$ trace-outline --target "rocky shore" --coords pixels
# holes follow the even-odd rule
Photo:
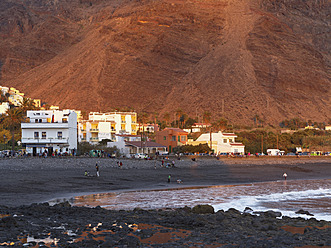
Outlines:
[[[25,247],[153,247],[283,247],[331,247],[331,222],[310,219],[281,217],[281,213],[271,211],[258,213],[258,215],[252,215],[253,211],[248,209],[243,214],[233,208],[226,211],[219,211],[215,213],[213,207],[206,205],[201,205],[191,208],[187,207],[178,209],[147,210],[137,209],[130,211],[113,211],[99,208],[72,207],[67,202],[51,206],[46,203],[12,208],[0,207],[1,216],[0,223],[0,245],[4,246]]]
[[[211,206],[198,206],[191,208],[148,210],[136,209],[128,211],[107,210],[100,207],[90,208],[72,206],[67,202],[51,206],[45,202],[51,199],[88,193],[144,189],[166,189],[179,186],[175,182],[167,183],[167,177],[170,172],[174,178],[181,178],[184,183],[180,186],[235,184],[254,182],[282,180],[282,173],[286,171],[290,179],[331,179],[331,166],[329,158],[311,159],[306,158],[278,159],[198,159],[194,161],[188,158],[175,161],[175,168],[161,167],[161,161],[123,160],[123,169],[118,167],[117,160],[100,158],[96,159],[87,158],[43,159],[27,158],[29,159],[0,159],[0,172],[2,176],[0,183],[0,246],[25,247],[180,247],[313,247],[321,246],[331,247],[331,223],[314,219],[292,218],[281,216],[281,213],[269,211],[257,213],[248,208],[242,213],[234,209],[215,212]],[[94,176],[96,163],[100,164],[100,177]],[[86,169],[91,173],[90,177],[83,176]],[[310,217],[303,207],[302,213]]]

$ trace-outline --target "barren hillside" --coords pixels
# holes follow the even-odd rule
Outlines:
[[[29,96],[68,108],[108,111],[112,108],[129,106],[141,111],[166,113],[180,108],[193,115],[209,110],[215,116],[221,115],[235,122],[251,122],[256,113],[267,122],[276,123],[286,118],[298,117],[325,122],[331,115],[330,46],[330,7],[326,0],[280,0],[276,1],[264,0],[200,0],[92,1],[47,0],[36,1],[3,0],[0,4],[0,51],[1,85],[15,86]]]

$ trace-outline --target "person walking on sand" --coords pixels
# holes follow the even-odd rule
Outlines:
[[[286,181],[287,177],[286,171],[283,175],[283,176]]]
[[[123,163],[121,162],[119,163],[120,169],[122,169]]]
[[[171,179],[171,175],[169,173],[168,179],[168,183],[170,183]]]
[[[96,174],[98,178],[99,176],[99,167],[97,162],[95,168],[96,166]]]

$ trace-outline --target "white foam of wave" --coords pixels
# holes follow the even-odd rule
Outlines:
[[[291,200],[300,200],[309,198],[312,199],[316,199],[324,197],[331,197],[331,189],[328,189],[320,188],[316,190],[311,190],[293,191],[287,192],[275,193],[268,195],[262,195],[257,197],[257,200],[264,201],[275,202]]]
[[[231,208],[234,208],[240,211],[244,211],[244,207],[249,207],[256,211],[265,211],[270,210],[282,212],[283,216],[309,218],[313,217],[319,220],[324,220],[331,221],[331,215],[326,212],[322,213],[320,211],[316,212],[313,210],[307,209],[315,216],[310,216],[298,214],[294,213],[300,209],[289,209],[289,207],[283,207],[279,204],[279,208],[274,208],[266,207],[262,204],[275,202],[275,203],[284,203],[288,202],[301,201],[302,207],[306,210],[304,202],[307,202],[312,200],[328,198],[331,199],[331,189],[326,189],[320,188],[316,190],[293,191],[278,193],[267,194],[255,196],[256,195],[244,196],[237,196],[231,200],[223,203],[217,204],[212,204],[215,209],[215,211],[222,210],[226,211]],[[331,205],[325,209],[326,210],[331,210]]]
[[[265,211],[269,210],[280,211],[283,215],[291,217],[308,217],[308,216],[295,214],[295,211],[302,209],[314,214],[314,218],[321,220],[326,220],[331,221],[331,180],[303,180],[301,181],[287,181],[259,183],[240,185],[227,185],[203,188],[191,188],[172,190],[165,190],[124,192],[110,195],[104,194],[93,197],[94,201],[92,206],[98,205],[110,209],[124,209],[128,210],[137,207],[145,209],[166,208],[175,208],[187,206],[192,207],[199,204],[208,204],[213,205],[216,211],[222,209],[226,211],[230,208],[234,208],[243,211],[245,207],[249,207],[256,211]]]

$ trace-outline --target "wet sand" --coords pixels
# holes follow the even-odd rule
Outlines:
[[[288,175],[288,180],[305,179],[331,179],[331,157],[295,158],[223,158],[219,160],[212,158],[198,158],[195,162],[188,158],[184,158],[175,161],[175,168],[167,168],[161,167],[161,160],[139,160],[100,158],[71,157],[69,158],[26,158],[0,159],[0,168],[1,178],[0,185],[0,205],[13,206],[28,205],[48,201],[55,198],[61,198],[94,193],[129,190],[152,189],[162,189],[182,187],[235,184],[268,181],[285,180],[281,177],[285,171]],[[95,165],[97,161],[100,167],[100,177],[96,177]],[[123,165],[122,169],[118,168],[117,161],[122,161]],[[171,174],[171,182],[167,184],[168,174]],[[84,170],[89,171],[90,176],[84,176]],[[176,179],[181,179],[183,183],[177,184]]]

